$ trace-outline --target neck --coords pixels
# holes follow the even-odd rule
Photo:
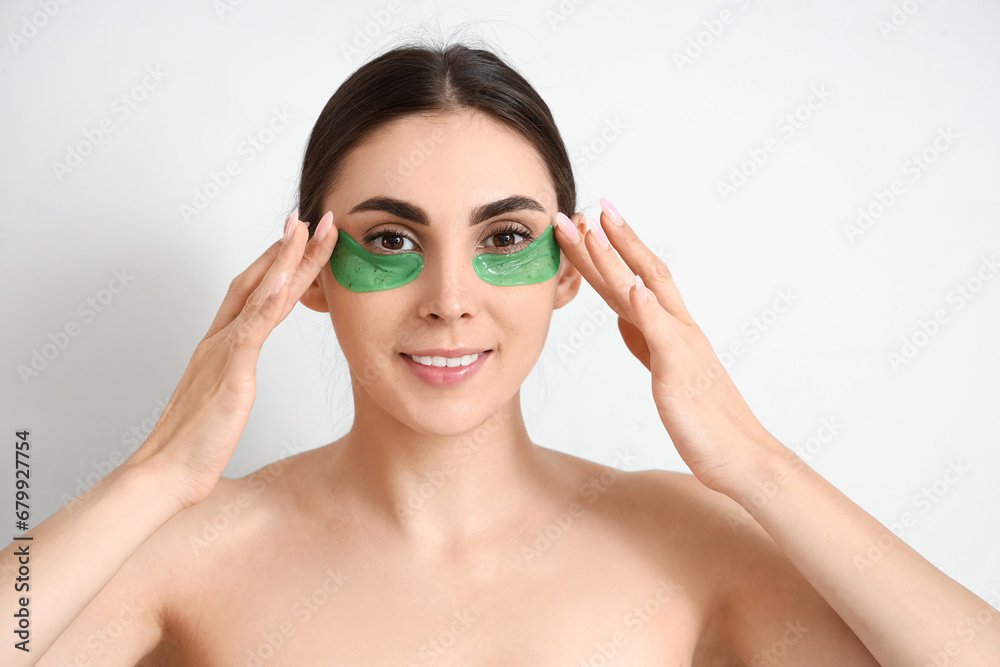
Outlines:
[[[428,546],[450,547],[508,526],[539,500],[539,494],[545,487],[542,450],[530,440],[522,417],[519,391],[492,414],[485,414],[477,423],[447,434],[419,431],[390,414],[355,384],[355,419],[351,430],[338,443],[334,481],[352,502],[358,502],[379,521],[404,537]]]

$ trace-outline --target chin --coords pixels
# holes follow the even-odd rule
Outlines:
[[[413,430],[426,436],[449,437],[459,436],[483,427],[497,407],[487,403],[484,396],[480,395],[470,400],[447,399],[441,398],[428,402],[415,401],[412,395],[407,402],[412,406],[402,415],[397,407],[396,416]],[[497,431],[495,427],[487,429],[485,435]],[[485,442],[484,435],[479,435],[480,442]]]

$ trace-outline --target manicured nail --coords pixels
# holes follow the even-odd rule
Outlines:
[[[572,242],[576,242],[579,238],[579,234],[576,228],[568,216],[567,216],[561,212],[557,212],[556,219],[559,226],[565,236]]]
[[[641,300],[645,302],[647,298],[647,290],[640,276],[637,273],[635,276],[635,283],[637,287],[638,294]]]
[[[622,225],[623,220],[620,214],[611,202],[604,198],[600,198],[601,209],[609,216],[611,222],[617,225]]]
[[[284,232],[284,239],[287,240],[290,238],[298,222],[298,209],[296,209],[290,216],[286,224]]]
[[[604,249],[608,249],[610,245],[605,233],[602,228],[599,222],[595,221],[597,224],[592,225],[591,230],[595,236],[599,246]]]
[[[329,232],[332,227],[333,221],[333,215],[331,211],[328,211],[319,222],[314,235],[318,242],[322,242]]]
[[[281,288],[285,281],[287,272],[282,272],[278,277],[272,290],[271,295],[275,296],[279,293]]]

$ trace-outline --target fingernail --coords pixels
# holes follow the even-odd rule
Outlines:
[[[297,222],[297,208],[289,218],[286,223],[284,233],[284,239],[287,240],[290,238]]]
[[[604,249],[608,249],[610,245],[605,233],[602,228],[599,222],[595,221],[597,224],[592,225],[591,230],[595,236],[599,246]]]
[[[578,231],[570,219],[566,215],[561,212],[557,212],[556,219],[564,235],[572,242],[578,241],[579,236]]]
[[[333,221],[333,215],[331,211],[328,211],[323,217],[317,227],[314,236],[318,242],[322,242],[329,232],[332,227]]]
[[[611,202],[604,198],[600,198],[600,204],[602,209],[609,217],[611,222],[617,225],[622,225],[623,220],[620,214]]]
[[[637,273],[635,276],[635,283],[637,287],[638,295],[642,301],[646,301],[647,297],[647,290],[640,276]]]

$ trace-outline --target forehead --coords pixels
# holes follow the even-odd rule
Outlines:
[[[348,154],[334,189],[327,197],[325,209],[345,209],[362,200],[375,195],[390,196],[419,204],[431,212],[466,211],[482,203],[517,194],[536,198],[553,217],[557,206],[554,185],[542,157],[530,142],[514,130],[479,112],[462,110],[444,115],[412,114],[395,120],[376,130]]]

